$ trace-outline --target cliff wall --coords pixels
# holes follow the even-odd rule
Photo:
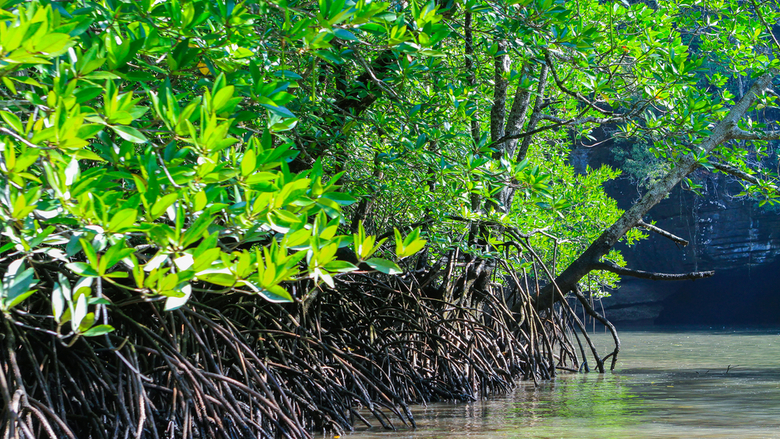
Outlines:
[[[659,272],[678,273],[703,270],[716,270],[712,278],[698,281],[666,282],[625,278],[619,290],[603,300],[604,309],[609,320],[626,324],[780,324],[780,298],[780,267],[780,206],[758,206],[757,202],[737,196],[742,188],[732,177],[699,169],[695,178],[702,186],[700,197],[677,186],[669,196],[652,209],[646,220],[655,221],[656,225],[689,241],[687,248],[650,232],[649,238],[632,247],[619,246],[630,268]],[[605,163],[620,168],[610,148],[576,148],[572,155],[572,163],[583,170],[585,164],[595,167]],[[634,184],[627,177],[608,183],[607,191],[624,208],[628,208],[641,195]]]

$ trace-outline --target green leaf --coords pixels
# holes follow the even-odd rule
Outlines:
[[[75,262],[73,263],[69,263],[64,266],[73,272],[78,275],[86,277],[98,277],[99,275],[96,269],[85,263],[79,262]]]
[[[336,260],[329,262],[322,267],[329,272],[349,272],[354,271],[358,269],[356,266],[349,262]]]
[[[92,327],[95,321],[95,314],[92,312],[88,312],[83,318],[78,326],[78,333],[82,333],[86,331]],[[84,295],[79,298],[85,297]]]
[[[85,149],[75,151],[74,155],[77,159],[84,160],[90,160],[102,162],[107,161],[101,157],[93,152]]]
[[[0,288],[0,297],[2,297],[4,305],[4,309],[8,310],[13,306],[23,300],[32,293],[28,294],[29,290],[36,282],[33,268],[24,269],[24,259],[17,259],[10,264],[2,282],[2,288]],[[17,298],[23,295],[25,296],[20,299]]]
[[[99,273],[104,274],[121,260],[126,258],[135,253],[135,249],[131,248],[124,248],[124,241],[121,241],[120,244],[110,247],[106,253],[101,257],[99,269]],[[118,277],[122,277],[127,273],[122,272],[110,273],[108,277],[116,277],[119,273],[123,273]]]
[[[345,206],[350,205],[356,202],[355,198],[348,194],[339,192],[329,192],[322,195],[322,197],[326,198],[335,202],[340,205]]]
[[[335,28],[334,33],[338,38],[345,40],[352,41],[357,41],[358,39],[354,34],[346,30],[342,29],[336,29]]]
[[[96,268],[98,267],[98,259],[97,254],[95,250],[90,242],[83,238],[79,238],[79,242],[81,245],[82,249],[87,257],[91,267]]]
[[[116,329],[110,325],[96,325],[82,333],[83,336],[88,337],[93,337],[107,334],[108,333],[112,332]]]
[[[197,241],[202,238],[207,231],[214,218],[209,215],[201,214],[195,221],[184,233],[182,239],[182,245],[185,249]]]
[[[228,287],[233,287],[238,283],[239,279],[232,273],[225,269],[217,272],[199,272],[197,275],[200,280],[211,283],[217,285]]]
[[[8,310],[12,309],[14,307],[36,292],[38,290],[30,290],[20,294],[12,298],[8,298],[3,301],[3,309]]]
[[[256,172],[252,174],[245,180],[248,185],[253,185],[273,180],[277,178],[277,174],[272,172]]]
[[[192,288],[190,284],[185,284],[181,289],[182,295],[178,297],[170,296],[166,298],[164,309],[166,311],[172,311],[177,309],[185,305],[189,301],[192,292]]]
[[[80,326],[87,314],[87,295],[80,295],[77,299],[75,308],[73,312],[72,319],[72,325],[76,331]]]
[[[23,125],[19,117],[12,113],[5,111],[0,111],[0,115],[4,121],[12,127],[16,132],[20,134],[24,134],[25,132]]]
[[[124,209],[114,214],[109,224],[107,231],[112,233],[121,232],[130,227],[135,223],[137,217],[138,211],[135,209]]]
[[[196,252],[194,256],[194,263],[192,269],[197,273],[201,272],[210,268],[213,262],[217,260],[221,254],[221,250],[218,248],[213,248],[202,251],[201,253]]]
[[[252,149],[248,149],[244,154],[241,164],[241,172],[242,176],[247,177],[255,171],[257,158],[255,151]]]
[[[59,273],[61,283],[55,283],[53,288],[51,301],[52,305],[52,311],[54,318],[57,323],[62,323],[61,319],[66,308],[66,299],[69,300],[71,295],[70,291],[70,287],[67,283],[67,278],[63,278],[63,274]]]
[[[425,245],[427,241],[419,238],[420,232],[419,226],[411,232],[403,241],[399,243],[400,233],[396,229],[396,251],[398,256],[402,258],[410,256],[421,250]]]
[[[292,302],[293,300],[292,296],[283,288],[283,287],[276,285],[263,290],[261,290],[259,294],[266,300],[270,302],[277,303]]]
[[[403,239],[398,229],[394,227],[394,235],[396,247],[396,254],[402,254],[403,252],[404,247],[403,243]]]
[[[296,116],[291,112],[286,107],[278,105],[268,99],[262,100],[267,103],[262,102],[259,104],[268,109],[272,114],[285,118],[295,118]]]
[[[249,280],[246,280],[242,282],[259,295],[269,302],[276,303],[284,303],[293,302],[294,300],[287,290],[278,285],[273,286],[266,288],[264,288],[258,284]]]
[[[84,77],[91,79],[97,80],[116,79],[121,79],[120,75],[107,71],[94,71]]]
[[[111,126],[112,130],[118,135],[122,138],[128,141],[135,143],[146,143],[148,140],[140,131],[135,128],[128,126]]]
[[[427,241],[419,239],[414,241],[410,244],[404,248],[403,257],[407,257],[413,255],[423,249]]]
[[[179,193],[170,193],[157,200],[152,207],[150,211],[150,215],[152,219],[157,219],[178,199]]]
[[[393,275],[404,273],[397,264],[391,261],[385,259],[377,258],[371,258],[364,262],[372,268],[383,273]]]

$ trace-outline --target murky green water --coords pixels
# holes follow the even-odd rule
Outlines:
[[[625,331],[621,333],[623,345],[616,372],[600,375],[595,373],[563,375],[536,388],[531,384],[523,384],[512,394],[470,404],[450,405],[440,404],[413,408],[419,429],[394,432],[364,431],[344,436],[350,439],[383,438],[441,438],[450,437],[493,438],[780,438],[780,331]],[[609,336],[597,335],[596,340],[602,351],[607,351]]]

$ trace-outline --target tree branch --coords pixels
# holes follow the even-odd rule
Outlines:
[[[564,119],[546,115],[540,115],[538,120],[549,120],[554,122],[554,123],[533,129],[529,126],[527,131],[516,134],[507,134],[495,141],[491,142],[490,146],[494,146],[499,145],[507,141],[521,138],[525,139],[537,133],[565,126],[576,125],[587,123],[605,124],[610,123],[615,123],[625,121],[629,116],[625,115],[607,118],[583,117],[577,117],[569,119]],[[588,111],[585,109],[579,114],[581,115]]]
[[[630,276],[638,278],[653,280],[689,280],[705,278],[714,275],[715,271],[706,271],[674,274],[650,272],[625,268],[608,261],[591,263],[591,268],[594,270],[604,270],[624,276]]]
[[[718,162],[709,162],[713,167],[725,173],[733,176],[737,178],[754,184],[758,184],[760,180],[755,176],[743,171],[736,167],[722,163]]]
[[[686,240],[662,229],[654,225],[645,222],[641,220],[637,222],[637,226],[642,227],[648,230],[656,233],[673,241],[682,245],[682,246],[686,246],[690,243]]]
[[[21,136],[17,133],[9,129],[0,126],[0,132],[4,133],[13,137],[17,140],[25,144],[26,146],[37,149],[52,149],[52,148],[40,146],[32,143],[25,138]]]
[[[741,180],[743,180],[761,187],[767,187],[777,194],[780,194],[780,187],[772,184],[767,184],[755,176],[745,172],[736,167],[718,162],[709,162],[712,166],[720,171],[733,176]]]
[[[774,34],[771,26],[767,22],[759,6],[755,1],[756,0],[751,0],[751,2],[754,7],[754,9],[760,20],[764,26],[768,34],[769,34],[777,49],[780,50],[780,44]]]
[[[389,95],[396,100],[401,100],[398,96],[393,90],[386,86],[384,82],[378,78],[371,65],[362,57],[360,53],[355,47],[356,46],[350,44],[349,46],[358,62],[364,67],[365,73],[372,82],[383,91]]]
[[[582,94],[573,91],[566,87],[560,79],[554,67],[549,51],[545,51],[544,56],[547,64],[557,86],[560,89],[567,94],[584,103],[590,108],[604,115],[612,115],[615,113],[600,108],[586,98]]]
[[[580,118],[564,119],[549,115],[540,115],[541,119],[550,121],[565,125],[579,125],[587,123],[603,124],[623,122],[629,117],[626,115],[612,117],[600,118],[592,117],[592,116]]]
[[[767,131],[754,133],[735,127],[729,135],[729,139],[736,140],[780,140],[780,131],[776,130],[772,131]]]
[[[562,291],[567,292],[576,287],[577,283],[593,269],[593,264],[598,262],[616,243],[646,215],[649,210],[657,204],[685,177],[698,168],[699,164],[694,154],[686,154],[675,163],[672,169],[646,192],[643,197],[610,226],[556,278],[555,283]],[[736,127],[738,122],[745,114],[760,94],[770,86],[776,71],[772,71],[759,77],[739,101],[733,106],[729,112],[712,130],[711,135],[700,144],[700,150],[708,155],[718,146],[729,140],[729,136]],[[536,309],[548,309],[558,298],[553,287],[546,285],[535,300]]]

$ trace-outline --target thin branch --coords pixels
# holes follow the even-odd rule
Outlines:
[[[605,115],[612,115],[615,113],[600,108],[586,98],[582,94],[573,91],[566,87],[560,79],[553,65],[552,60],[548,51],[545,51],[544,56],[547,64],[559,89],[560,89],[567,94],[586,104],[590,108]]]
[[[682,246],[686,246],[690,243],[686,240],[662,229],[654,225],[645,222],[641,220],[637,222],[637,226],[639,226],[656,233],[673,241],[682,245]]]
[[[739,169],[739,168],[726,164],[718,162],[710,162],[712,166],[720,171],[733,176],[737,178],[759,186],[766,186],[765,182],[764,182],[757,177]],[[780,187],[773,185],[767,185],[776,193],[780,193]]]
[[[691,280],[711,277],[716,272],[712,271],[706,271],[674,274],[650,272],[625,268],[608,261],[592,263],[590,267],[594,270],[602,270],[625,276],[629,276],[651,280]]]
[[[618,117],[606,118],[583,117],[568,119],[568,120],[546,115],[543,115],[539,118],[556,122],[535,129],[512,135],[506,135],[491,143],[490,146],[498,145],[509,140],[525,138],[541,132],[565,126],[580,125],[578,124],[589,123],[604,124],[621,122],[626,120],[628,116],[624,115]]]
[[[729,139],[734,140],[780,140],[780,130],[766,131],[753,133],[742,129],[735,126],[729,135]]]
[[[350,44],[349,46],[356,58],[359,63],[365,68],[370,80],[382,90],[392,97],[393,99],[397,100],[401,99],[399,97],[392,89],[388,88],[382,80],[378,79],[370,65],[362,56],[354,45]]]
[[[565,119],[549,115],[541,115],[540,118],[546,120],[558,123],[564,125],[581,125],[587,123],[603,124],[623,122],[628,118],[628,115],[624,115],[612,117],[600,118],[591,116],[579,118]]]
[[[13,137],[19,141],[23,143],[29,147],[39,149],[52,149],[54,148],[43,147],[32,143],[12,130],[0,126],[0,132],[4,133]]]
[[[0,107],[6,108],[11,106],[32,105],[32,103],[28,100],[0,100]]]
[[[173,186],[178,189],[184,187],[179,185],[174,181],[174,180],[168,169],[162,156],[158,153],[157,158],[158,158],[158,162],[165,174],[168,179]]]
[[[772,31],[772,27],[768,24],[755,0],[751,0],[751,2],[754,7],[755,11],[766,30],[769,34],[776,47],[776,48],[780,50],[780,44]]]

